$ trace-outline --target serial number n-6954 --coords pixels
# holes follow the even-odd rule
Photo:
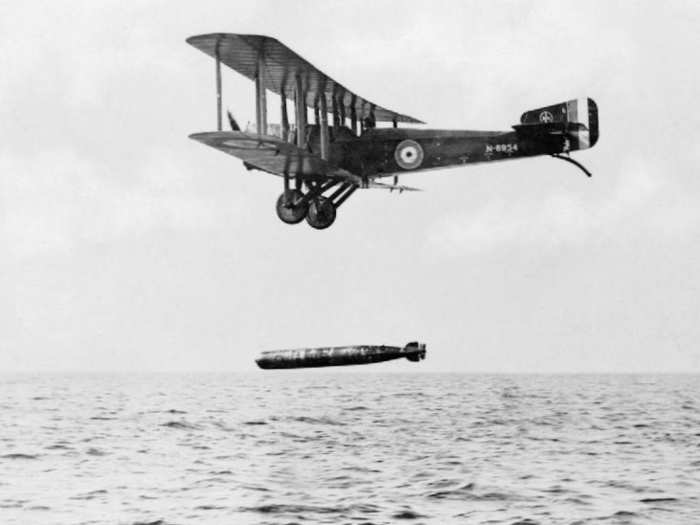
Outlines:
[[[494,145],[490,144],[486,145],[485,154],[493,154],[494,152],[499,153],[513,153],[518,151],[518,144],[508,143],[506,144],[496,144]]]

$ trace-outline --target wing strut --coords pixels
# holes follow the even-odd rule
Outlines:
[[[297,147],[304,149],[306,145],[305,143],[306,125],[307,116],[304,91],[301,77],[297,74],[295,77],[295,114]]]
[[[552,154],[551,156],[573,164],[583,171],[586,176],[592,177],[591,172],[586,169],[583,165],[574,159],[568,156],[564,156],[559,154]]]
[[[256,95],[256,103],[257,131],[258,135],[267,135],[267,107],[265,83],[264,75],[265,61],[262,49],[258,53],[257,70],[255,79]]]
[[[289,133],[289,121],[287,109],[287,98],[283,93],[280,97],[280,101],[281,107],[280,106],[281,116],[282,138],[284,141],[288,141]]]
[[[217,101],[217,127],[218,131],[222,131],[222,93],[221,76],[221,66],[219,46],[219,42],[217,42],[216,49],[216,79]]]
[[[328,111],[325,93],[323,93],[319,100],[320,106],[319,110],[320,122],[320,151],[322,159],[328,160],[330,147],[329,140],[328,117]]]
[[[351,127],[354,135],[358,135],[357,117],[356,110],[356,99],[355,95],[352,95],[352,101],[350,111]]]

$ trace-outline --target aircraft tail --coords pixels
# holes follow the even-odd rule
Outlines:
[[[521,124],[514,127],[518,132],[525,135],[552,134],[564,134],[569,141],[568,150],[572,151],[591,148],[595,145],[599,137],[598,109],[594,100],[590,98],[579,98],[565,102],[527,111],[521,116]]]

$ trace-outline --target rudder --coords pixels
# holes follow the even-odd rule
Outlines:
[[[592,98],[579,98],[565,102],[527,111],[521,115],[521,125],[551,124],[556,128],[558,123],[565,130],[570,142],[570,150],[579,150],[591,148],[595,145],[599,137],[598,112],[597,104]]]

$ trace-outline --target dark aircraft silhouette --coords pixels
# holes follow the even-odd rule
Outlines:
[[[359,188],[379,188],[402,191],[417,189],[398,184],[398,176],[407,173],[543,155],[549,155],[574,164],[590,177],[590,171],[568,155],[572,152],[593,147],[599,138],[597,105],[591,98],[582,98],[527,111],[521,115],[520,123],[505,131],[438,130],[414,128],[398,128],[398,123],[423,124],[419,120],[381,107],[360,97],[326,75],[274,38],[264,36],[217,33],[190,37],[187,42],[216,59],[218,131],[191,134],[191,138],[242,159],[247,169],[255,169],[284,177],[284,190],[277,201],[277,214],[284,223],[295,224],[305,219],[315,229],[325,229],[335,221],[337,209]],[[222,131],[221,90],[221,63],[256,81],[256,123],[253,129],[243,131],[229,112],[230,131]],[[281,123],[276,125],[267,123],[267,90],[280,95]],[[287,99],[294,101],[295,125],[290,124],[287,109]],[[393,123],[392,127],[377,127],[378,122]],[[308,123],[308,108],[314,115],[313,123]],[[388,183],[381,181],[387,177],[393,179]]]

